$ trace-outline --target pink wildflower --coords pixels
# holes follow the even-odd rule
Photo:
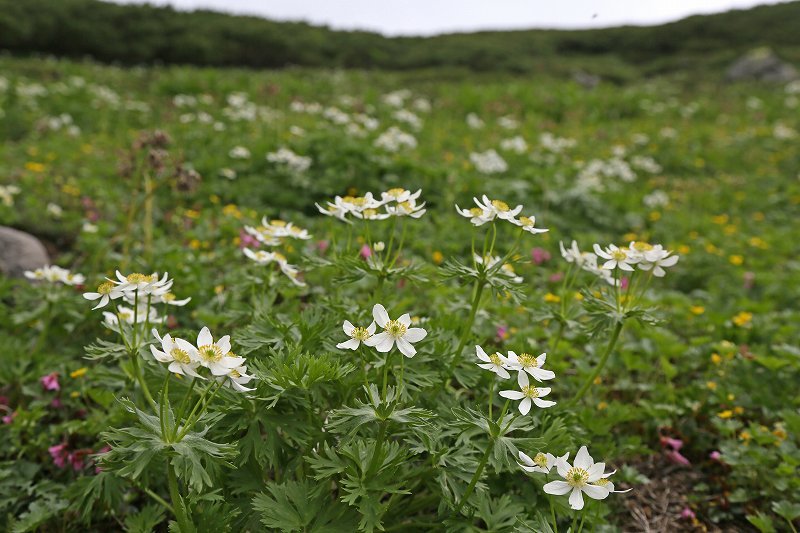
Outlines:
[[[551,260],[551,255],[548,251],[540,247],[536,247],[531,250],[531,256],[532,260],[536,265],[540,265],[545,262]]]
[[[55,465],[60,468],[64,468],[68,459],[70,454],[68,452],[66,443],[61,443],[48,448],[48,451],[52,458]]]
[[[60,390],[60,386],[58,380],[58,372],[53,372],[40,378],[40,381],[44,389],[50,391],[56,391]]]

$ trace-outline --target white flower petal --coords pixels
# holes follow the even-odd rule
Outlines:
[[[553,481],[544,485],[543,489],[545,493],[553,495],[563,495],[568,493],[572,488],[567,482],[563,481]]]

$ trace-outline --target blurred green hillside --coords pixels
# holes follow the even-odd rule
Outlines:
[[[17,55],[46,54],[128,64],[162,63],[265,68],[296,66],[405,70],[425,68],[459,68],[477,71],[565,74],[581,69],[616,81],[636,76],[688,71],[697,74],[717,72],[746,51],[758,46],[768,46],[785,60],[800,64],[800,1],[690,18],[659,26],[614,28],[576,31],[538,30],[452,34],[432,37],[386,37],[376,33],[357,31],[338,31],[302,23],[277,22],[255,17],[235,16],[209,11],[181,12],[168,7],[120,5],[92,0],[0,0],[0,48]]]

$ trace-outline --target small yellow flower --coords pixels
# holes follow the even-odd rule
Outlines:
[[[224,285],[218,285],[214,287],[214,290],[215,294],[221,294],[224,290]]]
[[[723,228],[723,232],[727,235],[732,235],[737,233],[739,228],[735,225],[727,225]]]
[[[713,381],[707,381],[706,383],[706,387],[710,390],[715,391],[717,388],[717,383]]]
[[[594,379],[593,383],[596,385],[600,385],[602,382],[602,378],[599,376],[598,376]]]
[[[748,327],[751,322],[753,317],[752,313],[746,311],[742,311],[735,315],[732,320],[735,325],[739,327]]]
[[[768,249],[769,247],[768,243],[759,237],[755,236],[749,239],[749,244],[754,247],[762,249]]]
[[[782,425],[776,423],[775,428],[772,432],[772,434],[780,440],[785,440],[788,436],[788,435],[785,429]]]
[[[80,397],[80,392],[78,391],[74,391],[70,393],[70,397],[74,399]]]
[[[636,233],[630,232],[623,236],[623,241],[626,242],[637,241],[638,237]]]
[[[727,396],[727,400],[730,401],[736,400],[735,399],[735,395],[731,393],[730,392]]]
[[[741,432],[739,436],[740,439],[746,442],[749,441],[752,437],[750,433],[746,430],[745,430]]]
[[[198,250],[201,246],[201,242],[197,239],[192,239],[189,244],[190,248],[194,250]]]
[[[581,292],[575,292],[574,295],[574,299],[580,301],[581,301],[585,298],[584,297]]]
[[[70,377],[74,379],[84,376],[87,373],[88,369],[87,367],[82,367],[70,373]]]
[[[733,411],[731,410],[725,410],[721,412],[720,411],[717,416],[722,419],[730,419],[733,415]]]
[[[235,204],[228,204],[223,207],[222,211],[224,215],[233,217],[237,219],[240,219],[242,215],[241,212]]]
[[[744,413],[744,408],[743,408],[740,406],[736,406],[733,411],[734,411],[735,414],[740,415]]]
[[[650,221],[654,222],[660,220],[661,216],[661,213],[657,211],[653,211],[651,212],[650,212],[648,217]]]
[[[210,202],[213,204],[218,204],[220,203],[220,199],[218,195],[214,194],[212,194],[209,198]]]
[[[742,265],[744,261],[744,257],[740,255],[734,254],[729,257],[729,262],[733,265],[738,266]]]
[[[702,315],[705,311],[705,307],[700,305],[694,305],[690,307],[690,312],[695,315]]]
[[[438,250],[437,250],[433,252],[432,257],[433,262],[438,265],[442,263],[444,259],[443,253]]]
[[[191,209],[187,209],[185,212],[185,216],[192,219],[197,219],[200,217],[200,213],[196,210]]]
[[[561,298],[557,295],[548,292],[544,297],[545,302],[550,303],[557,303],[561,301]]]
[[[715,224],[719,225],[723,225],[727,224],[729,220],[729,216],[726,214],[723,214],[712,217],[712,222]]]
[[[241,242],[241,238],[237,236],[232,239],[232,243],[233,245],[238,247],[239,246]]]
[[[718,365],[722,362],[722,358],[719,354],[715,353],[714,352],[711,356],[711,362],[716,365]]]
[[[603,410],[607,408],[608,407],[608,403],[604,401],[600,401],[597,406],[598,410]]]
[[[677,249],[680,254],[683,255],[689,254],[690,250],[690,247],[686,245],[679,245]]]
[[[24,165],[26,169],[32,172],[41,173],[45,171],[45,165],[41,163],[35,162],[28,162]]]

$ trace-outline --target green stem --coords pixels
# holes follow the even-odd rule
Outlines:
[[[598,376],[607,362],[619,338],[621,332],[623,328],[624,322],[620,321],[616,325],[609,340],[607,347],[598,364],[592,373],[587,379],[570,402],[574,404],[581,400],[594,381]]]
[[[384,364],[383,374],[382,389],[382,398],[386,399],[388,383],[388,370],[392,352],[391,351],[386,354],[386,358]]]
[[[406,234],[406,228],[407,226],[404,221],[401,221],[401,236],[394,257],[391,261],[387,268],[389,269],[393,268],[399,258],[402,251]]]
[[[555,509],[552,498],[549,498],[550,509],[551,513],[552,524],[554,533],[558,533],[558,526],[556,518]]]
[[[474,474],[461,499],[456,506],[455,511],[457,515],[473,491],[487,463],[493,447],[493,439],[490,439],[484,454]]]
[[[563,316],[559,321],[559,325],[557,331],[553,344],[550,350],[552,354],[555,353],[562,337],[565,327]]]
[[[576,526],[577,522],[578,514],[579,513],[575,512],[570,530],[570,533],[576,533]]]
[[[485,282],[481,279],[477,279],[475,283],[473,300],[472,300],[470,313],[461,336],[458,346],[455,351],[454,356],[449,368],[449,373],[450,375],[460,361],[462,351],[464,348],[468,339],[477,313]]]
[[[182,430],[178,434],[175,442],[180,442],[188,432],[196,421],[204,412],[206,408],[216,395],[222,386],[222,384],[217,384],[216,382],[212,382],[206,389],[203,394],[198,400],[187,418]],[[218,385],[210,397],[205,401],[207,394],[214,385]],[[198,414],[197,410],[202,406],[202,408]],[[179,423],[176,419],[176,427]]]
[[[493,414],[492,416],[493,408],[493,398],[494,380],[495,382],[494,377],[492,377],[490,382],[489,395],[489,420],[493,419]]]
[[[138,350],[136,347],[131,347],[130,355],[133,367],[135,377],[139,384],[146,401],[151,405],[155,404],[155,401],[149,390],[149,388],[144,378],[144,375],[139,363]]]
[[[380,464],[381,460],[380,456],[385,438],[387,422],[384,420],[381,422],[372,459],[368,467],[367,475],[375,474]]]
[[[165,413],[166,411],[166,406],[168,399],[168,389],[170,373],[167,372],[162,386],[159,405],[159,420],[163,439],[169,431],[167,424]]]
[[[184,397],[179,406],[179,408],[176,414],[176,430],[177,428],[177,422],[181,420],[185,412],[190,397],[194,387],[198,379],[194,377]]]
[[[579,533],[583,530],[585,518],[586,518],[586,514],[585,509],[581,514],[581,520],[579,525],[578,532]]]
[[[194,526],[190,520],[179,491],[177,480],[173,465],[169,462],[168,467],[168,481],[170,496],[172,501],[172,505],[179,528],[182,533],[189,533],[194,531]]]

